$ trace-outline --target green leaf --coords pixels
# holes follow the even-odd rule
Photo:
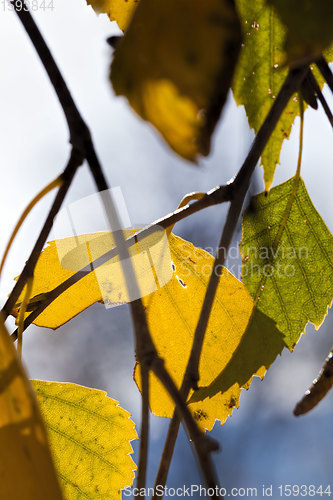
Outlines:
[[[254,300],[258,309],[276,322],[277,327],[283,334],[286,345],[292,349],[303,331],[307,323],[311,322],[318,328],[322,323],[333,298],[333,237],[313,205],[302,180],[295,177],[273,189],[266,198],[263,193],[254,197],[250,207],[243,216],[243,234],[240,249],[243,261],[242,272],[243,281]]]
[[[284,58],[283,48],[285,36],[285,31],[273,8],[268,7],[265,0],[257,0],[253,3],[246,0],[237,0],[237,4],[241,18],[244,36],[244,42],[239,62],[237,66],[233,83],[233,92],[237,104],[244,104],[250,127],[257,133],[274,101],[287,74],[287,69],[282,69],[281,64]],[[267,145],[261,158],[261,162],[264,168],[264,176],[266,191],[271,187],[276,166],[279,162],[281,146],[284,139],[289,137],[294,119],[299,113],[299,106],[294,97],[289,103],[277,125]]]
[[[133,109],[144,119],[150,122],[160,132],[171,148],[181,156],[195,162],[200,155],[209,155],[211,136],[218,120],[228,92],[241,44],[241,28],[237,13],[231,0],[161,0],[141,0],[136,9],[124,36],[116,48],[111,69],[111,80],[116,94],[126,96]]]
[[[253,2],[246,0],[236,0],[242,23],[243,35],[243,44],[232,87],[235,100],[240,105],[244,105],[250,126],[257,134],[287,75],[287,68],[284,64],[286,59],[284,50],[286,31],[272,6],[268,6],[266,0],[257,0]],[[298,99],[296,94],[290,101],[283,113],[261,157],[261,163],[264,169],[264,178],[266,192],[270,189],[276,167],[280,160],[280,152],[284,139],[288,139],[295,119],[299,114],[299,108]],[[315,69],[314,74],[320,86],[323,87],[323,80]],[[331,60],[333,56],[332,47],[325,55]]]
[[[56,467],[61,480],[65,497],[69,500],[77,500],[91,498],[110,500],[121,498],[121,489],[132,484],[136,467],[130,455],[133,451],[129,441],[138,438],[133,423],[130,419],[130,414],[121,408],[116,401],[107,397],[105,392],[68,383],[63,383],[39,381],[32,381],[48,431]]]
[[[298,0],[296,3],[289,0],[267,0],[275,8],[287,29],[287,34],[285,44],[285,48],[288,55],[288,62],[294,64],[304,64],[309,63],[321,55],[324,50],[328,48],[333,41],[333,4],[332,0]]]

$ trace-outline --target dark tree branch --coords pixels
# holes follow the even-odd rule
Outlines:
[[[276,99],[259,131],[243,164],[233,183],[233,196],[220,241],[211,276],[209,281],[194,338],[191,353],[185,373],[181,389],[182,395],[186,401],[191,388],[196,389],[199,378],[199,361],[210,314],[219,282],[220,275],[218,271],[224,264],[228,249],[239,218],[245,197],[249,187],[251,177],[257,163],[282,113],[292,96],[299,88],[307,72],[307,66],[290,71]],[[165,484],[179,428],[179,419],[175,411],[170,425],[154,487]]]
[[[331,111],[324,96],[323,95],[321,90],[316,79],[311,71],[309,71],[308,74],[308,80],[315,94],[319,100],[321,104],[332,127],[333,129],[333,116]]]
[[[107,190],[108,186],[94,148],[89,130],[78,111],[65,82],[37,26],[23,1],[17,6],[16,0],[10,0],[15,10],[38,53],[55,90],[66,117],[70,133],[70,139],[75,151],[79,151],[81,160],[86,157],[98,190]],[[198,427],[172,379],[166,370],[163,362],[158,356],[150,335],[142,302],[138,299],[131,302],[131,308],[136,336],[136,352],[139,363],[145,366],[147,370],[151,369],[163,384],[175,402],[176,406],[183,418],[190,437],[193,441],[207,486],[217,485],[214,472],[210,468],[210,461],[209,457],[210,451],[217,445],[212,440],[205,437]],[[122,231],[115,233],[115,242],[121,261],[129,257],[128,249]],[[112,222],[117,222],[118,218],[117,212],[111,197],[105,197],[103,201],[112,228]],[[123,265],[123,270],[126,281],[135,288],[136,279],[132,264],[128,266]],[[10,312],[18,297],[17,293],[18,287],[16,285],[16,292],[11,294],[11,298],[6,310]],[[42,248],[34,253],[35,265]],[[52,226],[53,218],[47,218],[46,225]],[[21,284],[26,277],[22,277]]]
[[[81,116],[61,73],[46,43],[26,5],[23,0],[9,0],[16,12],[16,13],[36,50],[47,73],[60,103],[66,118],[70,134],[70,143],[85,156],[85,142],[91,140],[89,130]]]
[[[144,364],[140,365],[141,381],[142,404],[141,419],[140,444],[139,460],[138,471],[137,483],[136,485],[138,489],[145,488],[146,482],[146,478],[148,457],[149,435],[149,371]]]
[[[314,381],[309,389],[305,394],[301,401],[297,404],[293,412],[295,416],[299,416],[305,414],[315,407],[326,395],[330,391],[333,386],[333,346],[323,366],[321,371]]]
[[[59,210],[71,184],[73,178],[78,167],[82,164],[83,160],[81,153],[73,148],[67,165],[61,176],[62,180],[62,184],[59,188],[56,196],[40,234],[28,259],[21,274],[18,279],[2,310],[2,313],[4,320],[8,317],[16,303],[17,300],[26,283],[28,277],[32,276],[39,256],[42,250],[53,224],[53,221]]]
[[[323,57],[322,57],[316,61],[316,64],[322,75],[326,81],[329,87],[333,94],[333,75],[331,70],[325,58]]]
[[[158,231],[162,228],[166,229],[173,226],[177,222],[207,207],[211,206],[231,200],[233,189],[232,184],[220,186],[211,190],[201,199],[185,206],[158,220],[130,237],[125,241],[128,248],[150,236],[154,231]],[[24,326],[24,331],[53,301],[65,291],[91,272],[92,268],[96,269],[118,254],[117,248],[115,247],[74,274],[69,278],[45,295],[43,300],[35,302],[30,306],[34,308],[30,315],[25,319]],[[11,336],[14,342],[17,338],[17,331],[14,331]]]
[[[180,392],[177,388],[158,355],[150,335],[143,306],[139,299],[132,302],[131,307],[136,335],[136,350],[138,360],[143,368],[143,373],[153,371],[175,401],[177,418],[182,417],[195,447],[202,472],[208,487],[215,488],[218,483],[211,460],[210,452],[217,447],[215,442],[205,437],[195,422],[185,402],[191,387],[196,388],[199,378],[198,367],[205,333],[219,280],[216,270],[222,265],[239,217],[254,168],[282,112],[292,95],[296,91],[305,75],[307,68],[301,67],[290,72],[269,114],[257,135],[249,154],[240,171],[229,190],[233,195],[226,222],[222,235],[219,248],[214,265],[214,270],[209,283],[195,334],[189,362]],[[68,188],[76,170],[86,157],[98,190],[107,190],[108,186],[93,146],[89,130],[82,118],[72,98],[64,80],[38,28],[22,0],[18,9],[16,0],[10,0],[37,51],[52,83],[64,112],[68,124],[73,151],[70,162],[64,173],[70,170]],[[60,195],[61,189],[67,184],[64,180],[39,238],[27,264],[4,307],[4,312],[8,316],[14,306],[27,278],[31,275],[46,239],[54,218],[60,207],[62,200]],[[123,260],[129,256],[128,245],[121,231],[115,235],[116,245],[115,253]],[[204,199],[170,216],[168,223],[173,220],[198,210],[198,204],[202,203],[201,207],[206,206]],[[111,196],[105,203],[106,212],[111,222],[118,219]],[[130,266],[124,273],[127,282],[136,283],[134,271]],[[66,283],[74,284],[86,273],[86,268],[71,277]],[[96,261],[97,267],[110,259],[111,251]],[[43,303],[43,310],[46,306],[45,302],[54,300],[58,287],[47,295],[47,300]],[[148,403],[145,394],[143,412],[146,418]],[[205,200],[213,199],[208,192]],[[32,316],[37,317],[35,310],[27,319]],[[195,204],[197,209],[190,210]],[[325,66],[319,60],[318,65]],[[146,474],[143,470],[141,478]],[[219,192],[215,190],[214,197]],[[145,479],[139,479],[143,484]],[[143,447],[148,448],[144,442]],[[147,459],[143,459],[144,465]]]

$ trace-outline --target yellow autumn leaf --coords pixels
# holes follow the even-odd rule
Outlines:
[[[17,357],[16,351],[2,320],[0,318],[0,378],[1,382],[0,405],[0,498],[6,500],[63,500],[60,488],[52,461],[43,422],[39,412],[33,391],[21,363]]]
[[[191,396],[190,408],[203,428],[212,429],[216,418],[224,422],[238,403],[241,387],[248,387],[254,374],[263,377],[267,369],[284,347],[283,339],[272,321],[254,308],[253,300],[242,283],[224,268],[208,327],[202,354],[200,373],[200,390]],[[155,266],[155,273],[169,278],[163,286],[143,298],[150,330],[158,351],[178,386],[180,386],[189,355],[196,325],[214,261],[211,255],[177,236],[169,234],[168,239],[170,254],[163,253],[165,257],[161,267]],[[35,272],[33,295],[49,291],[71,276],[82,266],[89,266],[89,259],[93,256],[98,257],[115,245],[107,232],[57,240],[44,250],[38,262]],[[102,287],[108,276],[101,271],[103,278],[98,279],[95,270],[69,288],[60,296],[35,320],[35,324],[56,328],[94,302],[103,300]],[[155,377],[151,374],[151,409],[157,415],[171,417],[175,405]],[[108,280],[114,284],[107,289],[107,300],[111,303],[119,303],[119,289],[123,293],[120,262],[114,258],[117,265],[111,269]],[[132,260],[135,264],[137,244],[131,247]],[[63,269],[62,265],[72,267],[72,271]],[[126,238],[134,231],[125,231]],[[148,240],[151,248],[155,240]],[[86,251],[88,241],[90,252]],[[34,306],[34,296],[30,306]],[[166,267],[172,272],[169,276]],[[148,275],[145,269],[143,275]]]
[[[120,490],[132,485],[136,466],[130,455],[133,451],[129,441],[137,439],[134,423],[130,420],[130,414],[119,406],[118,402],[108,397],[104,391],[84,387],[77,384],[40,381],[32,381],[47,428],[57,470],[62,483],[65,498],[78,500],[89,498],[95,499],[116,500],[121,498]]]
[[[190,395],[190,407],[201,428],[211,430],[217,418],[222,424],[233,411],[233,407],[238,406],[241,388],[248,388],[254,375],[263,378],[268,368],[285,345],[282,336],[275,326],[274,322],[254,308],[253,300],[243,284],[232,275],[227,269],[223,268],[217,292],[210,316],[200,360],[200,389]],[[211,255],[176,236],[171,234],[169,238],[174,276],[162,289],[144,299],[149,328],[159,354],[165,361],[165,365],[179,388],[180,387],[189,357],[195,330],[214,261]],[[165,417],[171,417],[174,409],[174,403],[155,375],[150,374],[150,405],[154,414]],[[135,379],[140,388],[140,371],[136,366]]]
[[[181,156],[195,162],[200,155],[209,155],[211,136],[218,120],[228,92],[241,44],[241,32],[240,23],[233,3],[227,0],[141,0],[136,8],[130,23],[123,37],[116,48],[111,68],[111,80],[116,94],[126,96],[133,109],[144,119],[153,124],[172,148]]]
[[[87,0],[88,5],[91,5],[97,13],[104,13],[108,15],[111,21],[117,21],[118,26],[122,30],[126,29],[135,8],[139,0]]]
[[[138,297],[134,297],[127,291],[122,270],[122,265],[117,256],[107,261],[100,267],[95,266],[93,273],[91,263],[115,247],[114,234],[107,231],[60,239],[49,242],[49,246],[44,249],[35,268],[31,297],[25,318],[46,298],[47,293],[64,284],[68,280],[73,280],[75,275],[81,280],[65,290],[37,317],[34,323],[39,326],[43,326],[56,329],[88,307],[96,302],[103,302],[107,305],[126,303]],[[142,296],[146,295],[163,285],[171,278],[170,255],[168,241],[164,230],[160,229],[129,248],[129,252]],[[25,293],[23,290],[13,314],[16,315]],[[133,229],[123,231],[126,239],[138,230]]]

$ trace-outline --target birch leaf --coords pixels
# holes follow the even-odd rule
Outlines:
[[[16,351],[2,320],[0,318],[0,378],[1,382],[0,403],[0,495],[1,499],[39,500],[62,500],[62,496],[48,446],[46,434],[33,391],[22,366],[17,357]]]
[[[229,89],[241,42],[240,22],[233,4],[230,0],[174,0],[141,0],[136,9],[124,37],[120,41],[115,51],[111,69],[111,81],[116,94],[126,96],[133,109],[145,120],[153,124],[168,143],[179,155],[191,161],[196,161],[199,155],[209,155],[211,135],[218,120]]]
[[[93,268],[91,263],[98,259],[115,247],[114,235],[109,231],[93,233],[51,241],[41,254],[35,267],[31,299],[28,305],[25,318],[59,286],[61,293],[34,321],[36,325],[56,329],[96,302],[104,302],[108,305],[117,305],[129,302],[120,262],[118,256],[105,260],[103,265]],[[138,282],[143,296],[157,288],[154,272],[160,287],[172,276],[169,247],[165,248],[168,243],[164,230],[158,231],[131,246],[129,251]],[[23,297],[22,292],[12,313],[16,317]],[[138,230],[133,229],[123,231],[126,239]],[[155,264],[155,272],[151,270],[151,258]],[[64,284],[69,282],[71,286],[66,289]]]
[[[232,413],[234,407],[238,407],[242,387],[248,388],[254,375],[263,378],[268,368],[285,345],[281,334],[276,328],[274,322],[254,308],[254,304],[244,285],[231,274],[227,269],[223,268],[217,292],[210,316],[200,361],[200,390],[190,394],[189,407],[201,428],[211,430],[217,418],[222,424]],[[180,387],[189,357],[196,326],[215,258],[206,252],[184,241],[174,246],[171,239],[173,265],[176,280],[172,280],[160,291],[156,292],[145,300],[146,312],[149,328],[158,351],[178,387]],[[174,410],[173,401],[155,376],[150,374],[150,406],[155,415],[171,418]],[[136,367],[135,380],[140,388],[140,370]],[[225,373],[221,383],[220,374]]]
[[[307,0],[300,0],[297,2],[291,2],[288,0],[267,0],[275,8],[287,30],[285,48],[288,55],[288,62],[292,64],[303,64],[310,63],[317,58],[320,57],[324,50],[328,48],[333,41],[333,4],[331,0],[316,0],[315,2]]]
[[[288,71],[280,67],[284,57],[283,46],[285,38],[285,31],[273,8],[268,6],[265,0],[258,0],[252,3],[245,0],[236,0],[242,22],[244,37],[244,42],[233,82],[233,91],[236,102],[244,105],[250,126],[257,133],[274,101]],[[270,189],[276,166],[279,162],[280,152],[283,140],[290,135],[292,124],[299,111],[297,102],[291,100],[282,115],[261,157],[261,162],[264,169],[264,177],[266,190]]]
[[[242,23],[243,35],[243,44],[233,83],[233,93],[237,104],[244,105],[250,126],[257,134],[286,77],[288,69],[285,65],[286,57],[284,50],[286,35],[286,31],[273,7],[264,0],[258,0],[251,2],[243,0],[236,1]],[[299,106],[296,95],[289,102],[267,144],[260,160],[264,170],[265,190],[269,190],[273,180],[275,169],[280,160],[280,152],[284,140],[289,138],[295,117],[299,115]],[[323,87],[323,80],[318,71],[314,69],[314,74],[320,86]],[[330,62],[333,56],[332,47],[326,54]]]
[[[234,367],[223,386],[223,393],[214,390],[213,397],[207,397],[204,393],[204,387],[199,395],[205,398],[204,402],[193,402],[190,406],[202,428],[212,429],[216,418],[224,422],[238,402],[242,386],[248,387],[254,375],[263,377],[267,369],[284,347],[283,339],[273,322],[263,314],[254,309],[253,301],[243,284],[224,268],[222,274],[204,345],[200,372],[201,376],[200,385],[207,388],[228,367]],[[143,298],[150,330],[159,353],[165,359],[166,365],[178,386],[180,386],[191,347],[196,324],[214,261],[212,255],[171,233],[168,238],[170,250],[168,265],[171,272],[171,279],[161,288]],[[59,326],[92,303],[103,299],[94,273],[90,273],[72,286],[52,303],[34,323],[41,325],[55,327]],[[56,247],[70,250],[73,244],[77,244],[77,237],[52,242],[43,252],[38,261],[33,286],[38,298],[44,292],[50,291],[74,273],[62,268]],[[151,382],[151,408],[154,413],[161,416],[172,416],[174,405],[159,382],[152,375]],[[105,243],[107,233],[96,233],[92,235],[81,235],[81,241],[93,241],[97,237],[99,242]],[[77,266],[86,265],[86,259],[77,253],[72,254]],[[104,252],[109,249],[109,243],[101,246],[99,251]],[[30,305],[34,305],[37,296],[34,296]],[[112,280],[117,279],[112,274]],[[118,301],[117,294],[114,301]]]
[[[119,406],[118,402],[107,397],[105,392],[69,383],[36,381],[32,381],[47,428],[56,466],[61,479],[65,498],[79,500],[89,498],[95,498],[109,500],[121,499],[120,489],[132,485],[136,467],[130,455],[133,451],[129,441],[138,438],[133,423],[129,418],[130,414]]]
[[[332,302],[333,294],[333,237],[312,203],[302,179],[293,178],[273,189],[266,198],[263,193],[254,197],[250,207],[243,216],[243,234],[240,249],[243,260],[242,279],[254,300],[258,309],[276,322],[277,327],[283,334],[286,345],[292,349],[309,321],[319,328]]]

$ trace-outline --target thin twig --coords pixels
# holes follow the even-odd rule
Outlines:
[[[333,74],[325,58],[323,57],[322,57],[316,61],[316,64],[318,68],[322,74],[333,94]]]
[[[24,210],[17,223],[10,237],[5,249],[0,265],[0,275],[1,275],[4,265],[12,244],[19,230],[27,217],[35,205],[46,195],[51,191],[62,184],[62,178],[58,176],[56,179],[51,182],[38,193],[28,205]]]
[[[199,378],[199,364],[205,333],[219,282],[220,274],[218,270],[223,266],[230,243],[237,224],[253,171],[282,113],[292,96],[296,92],[305,76],[307,68],[304,67],[290,71],[275,101],[255,138],[251,148],[240,170],[233,183],[233,196],[223,231],[209,282],[194,337],[191,353],[185,373],[181,389],[183,397],[186,401],[191,388],[196,389]],[[175,411],[170,425],[154,487],[158,485],[165,485],[179,428],[179,419]]]
[[[134,245],[137,241],[141,242],[155,231],[159,231],[161,228],[166,229],[172,226],[179,221],[205,208],[231,200],[233,191],[232,184],[233,183],[217,187],[207,192],[203,198],[174,211],[164,217],[157,220],[145,228],[137,232],[126,240],[126,244],[128,248]],[[78,271],[55,288],[44,295],[44,300],[35,302],[33,312],[25,319],[24,330],[54,301],[60,295],[91,272],[92,268],[95,270],[108,261],[118,255],[118,249],[115,247],[104,254],[94,261]],[[18,337],[15,330],[11,336],[14,342]]]
[[[27,305],[30,299],[33,283],[33,276],[29,276],[27,279],[26,288],[24,296],[22,302],[18,317],[18,338],[17,347],[18,355],[20,359],[22,358],[23,336],[23,332],[24,318],[26,310]]]
[[[16,303],[19,296],[22,291],[28,277],[33,275],[33,272],[40,254],[42,250],[53,224],[53,221],[59,210],[71,184],[73,178],[79,166],[82,164],[83,160],[81,153],[73,148],[67,166],[61,175],[62,183],[59,189],[38,238],[30,255],[17,281],[2,310],[2,313],[4,320],[8,317]]]
[[[140,365],[141,381],[142,404],[141,419],[140,444],[139,459],[138,472],[137,483],[136,485],[138,489],[144,488],[146,483],[146,478],[148,457],[149,435],[149,372],[146,366],[142,364]]]
[[[210,457],[210,452],[217,449],[217,443],[204,435],[197,425],[185,402],[171,377],[165,368],[163,360],[160,359],[151,337],[144,308],[141,299],[139,298],[130,302],[130,306],[133,320],[136,342],[136,354],[138,362],[148,371],[152,370],[165,387],[174,401],[178,412],[183,419],[187,429],[190,438],[193,442],[198,458],[203,477],[208,488],[215,488],[218,484],[216,475]],[[126,283],[131,283],[132,291],[136,297],[140,295],[134,269],[129,258],[129,253],[122,230],[114,232],[116,245],[122,264],[127,260],[128,265],[122,265]],[[108,186],[101,167],[93,147],[92,143],[87,152],[87,159],[97,187],[101,191],[105,191]],[[111,196],[107,196],[103,198],[106,214],[109,220],[110,230],[112,227],[112,223],[116,223],[116,227],[120,227],[118,215]],[[144,480],[146,474],[140,474],[140,483]],[[145,407],[148,403],[143,399],[141,404]],[[143,465],[146,466],[146,461],[143,459]],[[147,409],[143,408],[144,414]]]
[[[20,8],[17,7],[15,0],[10,0],[38,53],[53,85],[65,114],[68,123],[70,134],[70,140],[74,147],[78,149],[83,157],[87,159],[98,189],[108,189],[106,182],[92,143],[89,130],[78,111],[64,80],[45,42],[24,1],[20,1]],[[135,320],[134,322],[136,337],[137,356],[140,363],[153,370],[175,402],[176,406],[183,418],[190,437],[193,441],[207,485],[213,486],[211,481],[215,480],[213,471],[209,470],[209,454],[215,443],[212,439],[207,439],[198,427],[172,379],[165,368],[163,362],[158,356],[150,335],[143,306],[140,300],[136,300],[131,303],[132,314]],[[121,260],[129,254],[122,231],[115,235],[117,249]],[[110,196],[105,202],[106,211],[111,222],[117,220],[117,212]],[[126,282],[131,284],[135,287],[135,276],[133,268],[129,266],[123,266]],[[18,297],[12,292],[11,297],[11,303],[6,306],[10,312]],[[41,248],[36,256],[36,262],[40,253]],[[26,279],[25,275],[21,280]]]
[[[80,150],[84,156],[86,141],[91,139],[89,130],[81,116],[61,73],[43,37],[30,12],[28,7],[23,0],[19,0],[16,6],[16,0],[9,0],[16,12],[16,13],[35,48],[47,73],[53,87],[57,95],[60,104],[63,110],[68,126],[70,134],[70,141],[74,148]]]
[[[309,71],[308,76],[308,80],[312,88],[320,102],[333,129],[333,116],[331,111],[324,96],[323,95],[321,90],[316,79],[311,71]]]
[[[295,416],[299,416],[304,414],[308,412],[316,406],[326,395],[333,386],[333,346],[323,366],[321,371],[317,377],[313,382],[311,386],[302,399],[296,406],[293,412]]]

